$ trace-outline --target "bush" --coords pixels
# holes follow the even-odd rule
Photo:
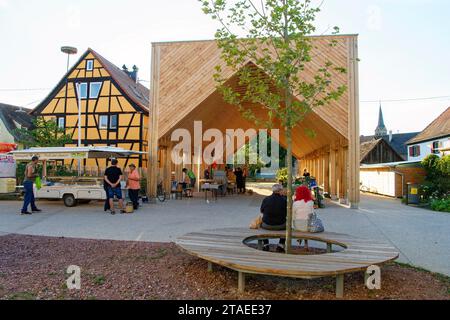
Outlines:
[[[438,199],[432,200],[431,205],[431,209],[435,211],[443,212],[447,212],[450,213],[450,197],[449,197],[442,199]]]
[[[284,186],[288,185],[287,184],[288,177],[288,173],[287,168],[282,168],[278,170],[276,174],[276,177],[279,182],[280,183]]]
[[[440,159],[437,165],[437,168],[440,172],[448,177],[450,176],[450,155],[446,155]]]
[[[436,155],[432,154],[425,158],[422,162],[423,167],[426,171],[426,179],[421,187],[421,191],[423,195],[425,200],[436,199],[443,199],[449,197],[450,183],[450,156],[445,156],[441,158]]]

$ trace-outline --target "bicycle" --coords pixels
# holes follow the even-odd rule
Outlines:
[[[167,198],[167,194],[164,189],[163,187],[163,183],[161,182],[159,182],[157,188],[157,197],[160,202],[164,202]]]

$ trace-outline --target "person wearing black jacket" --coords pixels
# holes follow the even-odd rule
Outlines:
[[[287,199],[287,197],[282,195],[281,193],[283,189],[282,185],[276,183],[272,188],[273,194],[265,198],[262,203],[261,207],[262,219],[262,223],[261,228],[268,230],[286,230]],[[284,252],[285,239],[281,238],[277,248],[277,252]],[[264,244],[263,251],[269,251],[269,241],[264,239]]]

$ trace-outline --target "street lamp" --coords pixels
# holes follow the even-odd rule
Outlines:
[[[74,55],[78,53],[77,48],[69,46],[64,46],[62,47],[61,48],[61,52],[67,54],[67,72],[69,69],[70,55]]]
[[[77,98],[78,116],[78,147],[81,147],[81,94],[80,96],[81,90],[80,86],[81,87],[80,83],[75,83],[75,86],[77,94],[78,100]],[[69,46],[65,46],[61,47],[61,52],[67,54],[67,72],[69,71],[70,57],[70,55],[74,55],[78,53],[77,48]],[[79,175],[81,172],[81,160],[78,160],[78,169]],[[66,87],[68,84],[68,75],[66,75]],[[68,89],[69,88],[66,88],[66,93]],[[66,96],[66,102],[67,100],[67,94]]]

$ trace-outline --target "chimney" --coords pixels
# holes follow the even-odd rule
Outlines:
[[[391,143],[392,142],[393,134],[392,130],[390,130],[389,133],[389,142]]]
[[[138,72],[139,70],[137,66],[135,65],[133,65],[133,71],[129,73],[130,77],[137,83],[138,81]]]
[[[129,71],[126,65],[124,64],[122,67],[122,69],[133,81],[137,83],[138,79],[138,70],[139,70],[137,66],[135,65],[132,67],[133,71]]]

